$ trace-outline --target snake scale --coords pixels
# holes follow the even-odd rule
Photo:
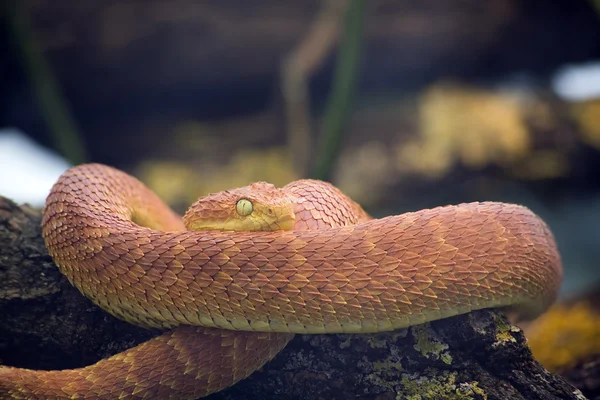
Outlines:
[[[506,308],[519,319],[534,318],[555,300],[562,278],[562,267],[554,238],[545,223],[527,208],[511,204],[488,202],[447,206],[373,220],[355,203],[330,184],[311,180],[297,181],[281,189],[262,183],[205,197],[191,207],[183,221],[139,181],[121,171],[95,163],[71,168],[60,177],[47,199],[42,226],[45,242],[60,271],[86,296],[111,314],[140,326],[175,329],[131,349],[84,368],[61,371],[36,371],[0,366],[0,399],[195,399],[223,389],[248,376],[281,350],[295,333],[354,333],[387,331],[491,307]]]

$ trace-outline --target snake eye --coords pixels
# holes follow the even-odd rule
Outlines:
[[[246,216],[250,215],[253,211],[253,206],[252,202],[246,199],[239,199],[236,205],[236,210],[238,214],[242,216]]]

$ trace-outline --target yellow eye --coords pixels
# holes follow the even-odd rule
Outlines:
[[[241,199],[237,202],[236,206],[236,210],[238,214],[242,216],[246,216],[250,215],[253,211],[253,206],[252,202],[246,199]]]

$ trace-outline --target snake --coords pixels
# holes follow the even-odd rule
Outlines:
[[[315,180],[299,180],[279,189],[263,182],[206,196],[192,205],[182,219],[139,180],[115,168],[99,164],[85,164],[68,169],[50,190],[43,213],[42,232],[47,248],[62,273],[84,295],[113,316],[143,327],[172,329],[158,337],[86,367],[60,371],[40,371],[0,366],[0,399],[196,399],[221,390],[248,376],[281,351],[295,334],[364,333],[391,331],[486,308],[500,308],[517,321],[536,318],[556,300],[562,279],[562,264],[553,234],[543,220],[525,206],[498,202],[477,202],[437,207],[375,219],[333,185]]]

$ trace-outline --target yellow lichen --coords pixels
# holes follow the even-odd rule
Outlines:
[[[392,343],[407,336],[408,330],[406,329],[399,330],[388,333],[377,335],[367,335],[367,342],[371,348],[387,348],[391,342]]]
[[[195,199],[190,192],[201,190],[198,179],[191,167],[184,164],[172,161],[156,161],[142,164],[139,174],[141,178],[162,200],[171,205],[184,201],[190,205]]]
[[[396,399],[417,400],[486,400],[487,396],[484,390],[478,387],[478,382],[474,382],[456,383],[457,376],[456,372],[440,371],[433,369],[428,369],[425,376],[403,374],[400,383],[403,389],[397,393]]]
[[[569,366],[586,356],[600,354],[600,314],[594,311],[588,302],[579,302],[572,305],[559,304],[553,307],[538,319],[527,326],[524,330],[534,356],[547,369],[553,371]]]
[[[510,170],[515,177],[523,179],[537,180],[544,179],[554,178],[568,175],[570,168],[568,161],[568,155],[557,150],[538,150],[532,152],[527,158],[515,164]]]
[[[401,363],[396,361],[384,360],[386,361],[374,362],[373,363],[373,368],[375,372],[400,372],[404,370],[404,369]]]
[[[403,166],[424,174],[436,177],[443,175],[458,161],[471,168],[481,168],[491,164],[506,166],[528,154],[531,149],[529,133],[525,123],[524,113],[519,96],[507,94],[491,94],[482,90],[440,84],[432,87],[423,94],[420,103],[420,140],[406,144],[399,148],[398,159]]]
[[[463,383],[459,384],[459,389],[456,391],[460,390],[465,395],[478,395],[483,400],[487,400],[487,395],[483,389],[478,386],[478,382],[475,382],[471,383]]]
[[[413,348],[418,351],[427,358],[433,357],[441,360],[448,365],[452,363],[452,357],[448,351],[445,351],[450,347],[446,344],[441,342],[430,335],[429,328],[429,324],[422,324],[424,325],[419,325],[412,328],[412,332],[416,342]]]
[[[579,127],[579,131],[582,136],[582,140],[589,145],[600,149],[600,99],[594,99],[594,100],[577,103],[574,103],[571,108],[571,114]]]
[[[266,181],[272,183],[276,186],[282,186],[298,178],[292,164],[292,159],[284,148],[274,147],[276,148],[243,150],[233,155],[227,164],[207,164],[194,166],[179,162],[148,161],[140,166],[138,174],[145,183],[160,197],[169,204],[183,204],[188,205],[194,202],[199,196],[210,193],[243,186],[256,181]]]
[[[494,345],[495,346],[501,345],[508,342],[516,342],[516,340],[513,336],[512,333],[514,329],[519,330],[519,329],[514,327],[510,324],[502,317],[498,314],[493,314],[494,316],[495,325],[497,329],[495,334],[496,342]]]

